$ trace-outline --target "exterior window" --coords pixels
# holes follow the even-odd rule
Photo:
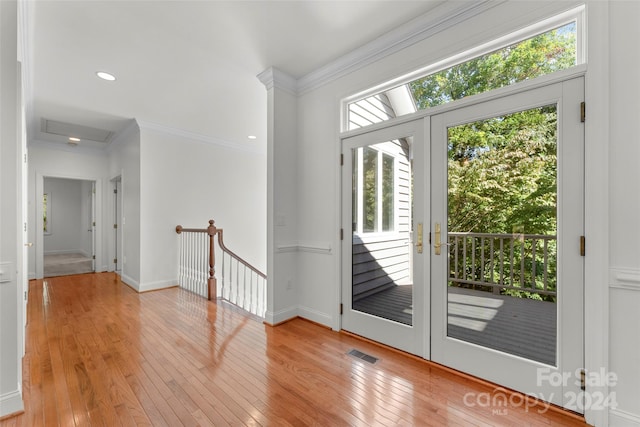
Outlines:
[[[451,102],[573,67],[583,61],[580,49],[582,42],[579,38],[580,11],[571,11],[569,19],[565,16],[556,17],[545,29],[523,29],[533,36],[525,39],[512,35],[468,51],[463,62],[457,62],[453,59],[425,68],[422,72],[418,71],[407,77],[404,84],[380,91],[347,103],[346,107],[345,130],[352,130]]]
[[[353,232],[360,233],[389,232],[394,231],[395,221],[395,160],[393,156],[371,147],[354,148],[353,157],[352,205],[353,225]]]

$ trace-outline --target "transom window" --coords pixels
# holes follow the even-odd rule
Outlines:
[[[406,83],[392,86],[388,89],[353,98],[346,103],[346,130],[352,130],[468,97],[573,67],[583,61],[581,50],[582,43],[579,29],[583,9],[579,8],[550,19],[543,27],[538,24],[501,39],[490,43],[426,68],[422,74],[413,73],[414,77],[407,77]]]

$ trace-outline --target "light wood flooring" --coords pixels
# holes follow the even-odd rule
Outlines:
[[[564,426],[585,425],[576,417],[556,410],[520,405],[496,408],[465,404],[465,395],[495,392],[495,387],[392,350],[298,319],[276,327],[267,326],[223,303],[212,303],[177,288],[140,294],[123,284],[111,272],[31,281],[28,309],[27,352],[24,361],[24,414],[1,421],[0,426],[89,426],[148,425],[169,426],[224,425],[323,426],[416,425],[490,426],[499,425]],[[346,354],[354,348],[380,359],[375,365]]]

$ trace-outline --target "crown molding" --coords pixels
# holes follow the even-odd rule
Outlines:
[[[270,67],[257,75],[258,79],[264,84],[267,90],[274,88],[282,89],[293,95],[297,95],[298,91],[298,83],[296,79],[288,74],[274,67]]]
[[[465,1],[459,2],[446,1],[432,10],[381,36],[326,65],[300,78],[296,83],[297,94],[302,95],[339,78],[397,52],[484,12],[506,1],[483,0],[476,2]]]
[[[128,137],[132,135],[135,131],[139,132],[140,128],[137,121],[135,119],[131,119],[127,125],[123,128],[117,131],[112,137],[105,150],[110,153],[117,147],[125,143]]]
[[[141,130],[149,130],[190,140],[196,142],[208,144],[244,152],[258,154],[266,154],[266,147],[260,146],[249,146],[234,142],[228,141],[213,137],[192,132],[159,124],[141,120],[137,120],[137,124]]]

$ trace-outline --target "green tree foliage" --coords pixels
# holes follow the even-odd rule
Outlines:
[[[557,131],[557,117],[556,104],[448,128],[448,207],[450,232],[497,233],[515,233],[556,235]],[[545,33],[517,44],[449,68],[409,83],[418,109],[424,109],[574,66],[576,59],[575,26],[570,24],[559,29]],[[534,276],[531,272],[535,263],[537,272],[542,272],[543,251],[539,249],[534,257],[531,242],[518,246],[515,263],[524,262],[528,271],[525,284],[509,283],[504,284],[522,287],[543,287],[541,273]],[[480,265],[479,256],[473,265],[461,266],[472,280],[479,280],[481,272],[495,271],[496,265]],[[555,289],[556,248],[555,241],[549,245],[547,254],[548,274],[554,275],[552,285]],[[538,294],[521,291],[510,292],[519,296],[541,298]],[[508,274],[513,266],[505,262],[502,268]],[[494,260],[500,259],[499,254],[495,254]]]

